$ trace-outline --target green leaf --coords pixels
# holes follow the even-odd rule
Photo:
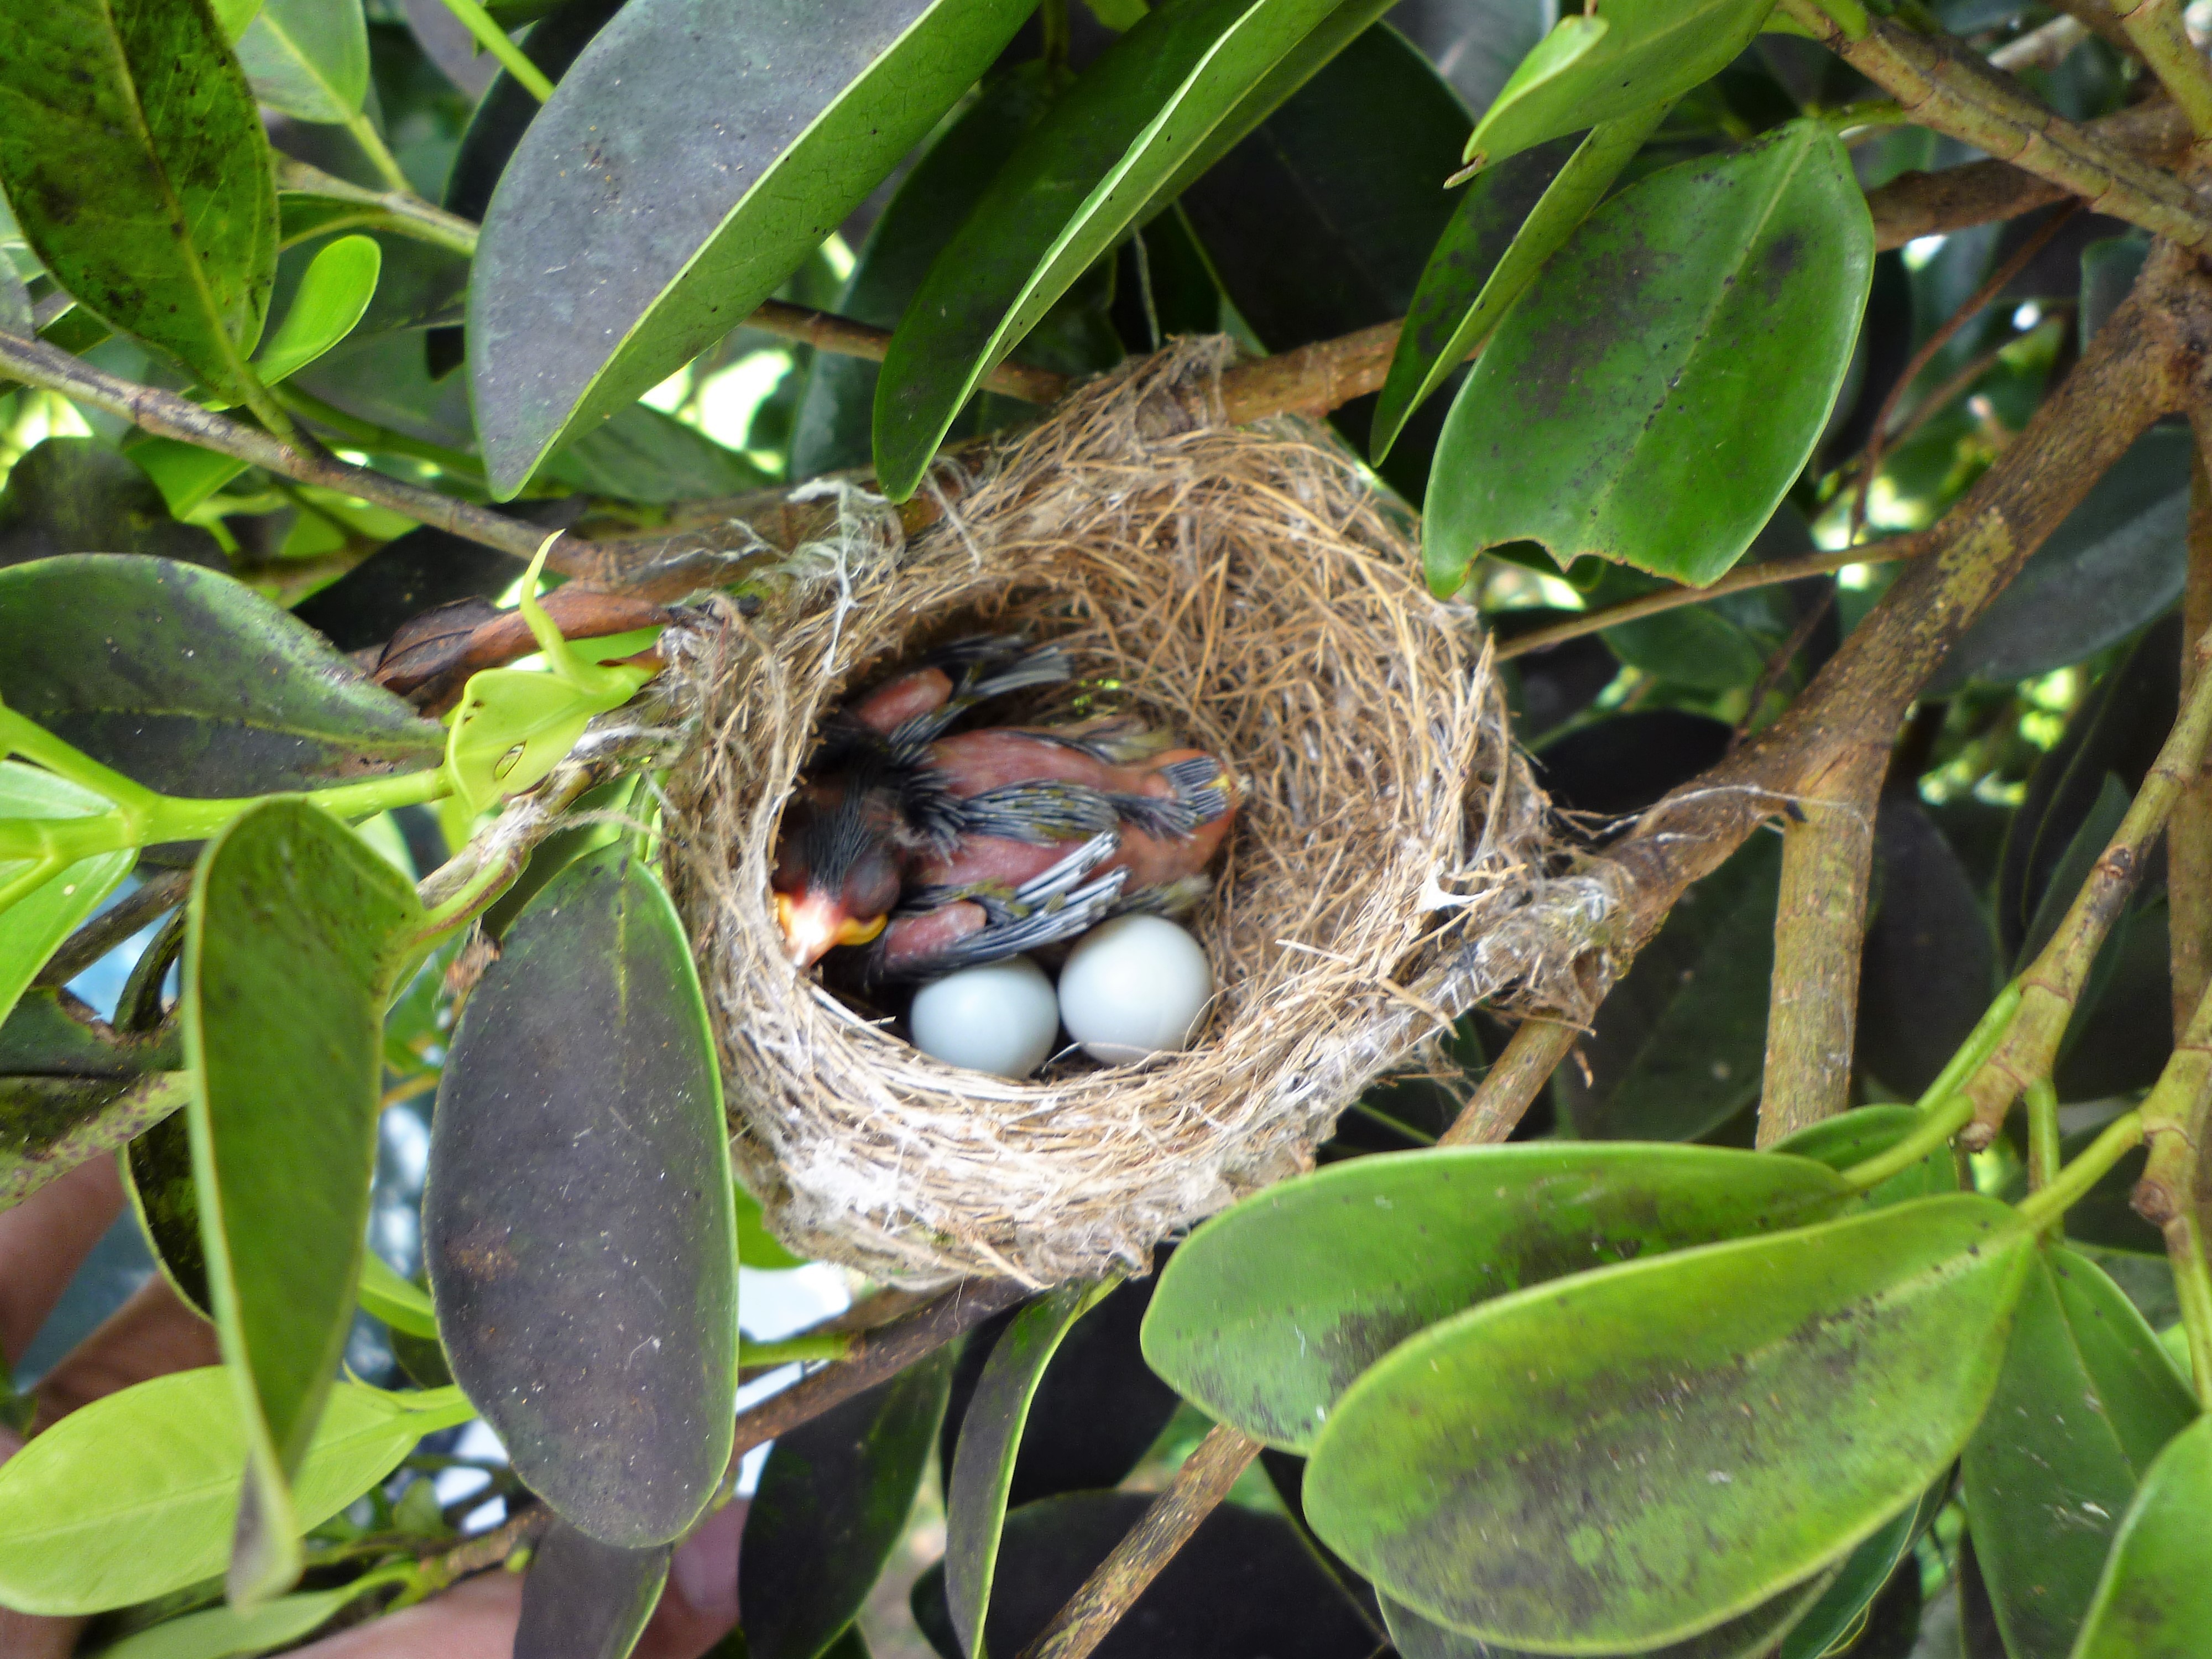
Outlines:
[[[381,265],[381,249],[372,237],[356,234],[339,238],[319,251],[303,275],[282,322],[256,356],[256,366],[264,384],[276,384],[321,356],[354,330],[374,298]]]
[[[1547,261],[1593,210],[1669,106],[1662,104],[1634,117],[1600,125],[1577,145],[1562,139],[1483,171],[1467,189],[1420,276],[1374,417],[1370,451],[1378,461],[1386,455],[1408,416],[1475,350]]]
[[[71,1413],[0,1468],[0,1603],[23,1612],[56,1615],[86,1614],[152,1599],[220,1573],[228,1553],[249,1437],[234,1387],[222,1367],[175,1373],[120,1390]],[[294,1486],[296,1518],[301,1528],[319,1525],[385,1478],[427,1433],[467,1420],[472,1413],[458,1396],[393,1396],[354,1382],[337,1383]]]
[[[204,0],[56,0],[51,4],[11,6],[0,17],[0,185],[29,244],[64,289],[113,325],[174,353],[209,386],[237,400],[252,385],[244,361],[259,336],[273,276],[277,216],[270,152],[251,92]]]
[[[171,1116],[131,1140],[121,1162],[126,1191],[155,1267],[181,1300],[204,1317],[214,1318],[192,1165],[189,1123],[184,1116]]]
[[[136,851],[127,848],[82,860],[62,867],[12,903],[0,905],[0,1021],[3,1021],[55,949],[90,915],[131,869]],[[0,817],[52,820],[96,815],[108,810],[109,803],[92,792],[33,766],[0,760]],[[0,860],[0,893],[38,867],[32,861]]]
[[[1772,1659],[1822,1659],[1862,1626],[1870,1605],[1908,1557],[1913,1545],[1942,1505],[1949,1489],[1948,1471],[1917,1504],[1899,1511],[1887,1524],[1861,1543],[1845,1560],[1817,1601],[1791,1629]]]
[[[946,1492],[945,1583],[950,1614],[969,1659],[983,1659],[982,1638],[998,1550],[1023,1431],[1044,1372],[1073,1325],[1115,1287],[1116,1279],[1062,1285],[1019,1311],[993,1346],[963,1416]]]
[[[1564,18],[1517,67],[1468,138],[1464,158],[1470,163],[1492,163],[1547,140],[1627,116],[1680,95],[1725,68],[1758,33],[1773,0],[1607,0],[1599,14]]]
[[[369,82],[369,48],[361,0],[264,0],[249,24],[235,37],[237,55],[258,100],[296,119],[310,123],[344,124],[361,113]]]
[[[1765,835],[1751,841],[1691,890],[1607,1000],[1585,1050],[1588,1069],[1565,1067],[1558,1086],[1578,1136],[1590,1139],[1692,1139],[1724,1122],[1755,1098],[1760,1083],[1781,860],[1780,838]]]
[[[882,488],[896,501],[910,495],[958,411],[975,389],[1091,262],[1119,240],[1159,189],[1259,83],[1333,9],[1328,0],[1176,0],[1149,14],[1097,58],[1013,150],[975,210],[937,258],[888,347],[877,392],[874,453]]]
[[[168,438],[149,437],[128,446],[128,457],[153,480],[171,514],[180,516],[188,514],[246,470],[248,463],[221,453]]]
[[[394,696],[369,682],[313,629],[229,577],[160,559],[80,554],[0,568],[1,701],[100,762],[161,793],[214,799],[319,788],[375,772],[417,770],[440,763],[447,734]]]
[[[1963,1486],[1977,1555],[2011,1659],[2066,1659],[2093,1597],[2114,1534],[2140,1480],[2163,1446],[2197,1414],[2194,1401],[2139,1313],[2100,1268],[2070,1250],[2045,1251],[2028,1278],[1996,1395],[1963,1456]]]
[[[584,690],[550,673],[497,668],[481,672],[469,678],[456,712],[447,749],[447,766],[458,796],[479,812],[535,786],[568,756],[593,718],[622,702]]]
[[[245,1611],[225,1606],[185,1615],[139,1632],[100,1650],[100,1659],[232,1659],[233,1656],[254,1655],[294,1645],[321,1626],[346,1605],[375,1585],[362,1578],[340,1589],[286,1595]]]
[[[467,1005],[439,1090],[424,1207],[425,1252],[439,1325],[457,1377],[506,1444],[518,1473],[571,1522],[605,1543],[635,1548],[680,1536],[711,1497],[730,1456],[736,1359],[736,1235],[721,1096],[706,1011],[683,930],[659,882],[619,842],[572,863],[521,911]]]
[[[0,1027],[0,1073],[32,1074],[64,1078],[126,1080],[153,1072],[177,1070],[182,1066],[181,1041],[173,1023],[152,1032],[117,1032],[83,1003],[62,988],[46,986],[26,991]]]
[[[896,325],[936,257],[973,210],[999,165],[1049,106],[1055,82],[1046,64],[1028,64],[992,81],[933,143],[899,185],[863,245],[834,309],[841,315],[886,330]],[[878,365],[865,359],[819,352],[813,354],[793,420],[790,473],[798,478],[866,465]],[[963,437],[975,428],[987,395],[972,402],[948,433]]]
[[[1158,1373],[1212,1414],[1273,1445],[1310,1451],[1347,1387],[1406,1338],[1486,1300],[1593,1267],[1795,1225],[1830,1212],[1849,1196],[1835,1172],[1804,1159],[1729,1149],[1589,1143],[1436,1149],[1356,1159],[1265,1190],[1204,1224],[1169,1260],[1143,1326],[1144,1355]]]
[[[1696,1635],[1781,1593],[1874,1534],[1956,1455],[1994,1389],[2011,1311],[2032,1257],[2033,1235],[2005,1206],[1965,1194],[1913,1202],[1790,1232],[1607,1267],[1489,1302],[1407,1340],[1352,1385],[1317,1437],[1304,1493],[1315,1531],[1379,1587],[1426,1616],[1489,1640],[1577,1654],[1646,1648]]]
[[[1456,592],[1478,553],[1509,540],[1540,542],[1563,568],[1584,553],[1698,585],[1714,581],[1741,556],[1810,456],[1843,381],[1872,276],[1872,225],[1841,143],[1820,123],[1799,120],[1730,155],[1683,163],[1648,177],[1599,209],[1546,266],[1546,281],[1501,322],[1455,400],[1441,441],[1426,501],[1425,558],[1433,591]]]
[[[430,1340],[438,1336],[434,1312],[428,1293],[393,1271],[374,1250],[365,1253],[357,1291],[362,1309],[395,1330]]]
[[[750,1659],[817,1659],[853,1622],[900,1538],[946,1407],[952,1367],[951,1349],[946,1348],[778,1438],[764,1462],[746,1525],[739,1585],[740,1616]]]
[[[738,29],[718,0],[631,0],[576,59],[521,139],[484,216],[467,323],[477,428],[495,492],[511,496],[558,445],[643,392],[744,319],[933,126],[1004,46],[1030,7],[1026,0],[878,0],[833,9],[792,0],[750,7]]]
[[[2166,611],[2180,594],[2185,577],[2191,443],[2185,429],[2154,428],[2144,434],[2108,470],[1947,654],[1928,695],[1948,697],[1972,682],[2007,684],[2089,658],[2135,632]]]
[[[780,1270],[805,1266],[806,1259],[792,1254],[766,1229],[759,1200],[740,1188],[732,1189],[736,1219],[737,1255],[739,1264],[757,1269]]]
[[[1840,1171],[1878,1156],[1925,1121],[1915,1108],[1899,1105],[1880,1105],[1856,1109],[1816,1122],[1775,1144],[1769,1151],[1808,1158]],[[1869,1203],[1879,1206],[1957,1191],[1960,1184],[1954,1152],[1947,1146],[1931,1152],[1920,1163],[1873,1188],[1864,1195]]]
[[[215,538],[204,528],[175,522],[171,507],[143,468],[142,448],[163,441],[148,439],[146,447],[127,441],[123,454],[95,438],[58,436],[44,439],[19,459],[0,492],[0,566],[11,566],[64,553],[144,554],[222,569],[228,563]]]
[[[529,1656],[575,1656],[577,1659],[627,1659],[653,1610],[667,1577],[672,1551],[667,1544],[630,1549],[602,1544],[556,1517],[532,1553],[524,1586],[520,1619],[514,1638],[514,1652]]]
[[[1825,1597],[1835,1577],[1833,1571],[1820,1573],[1753,1608],[1700,1634],[1641,1652],[1641,1659],[1761,1659],[1772,1652],[1778,1637],[1794,1629]],[[1431,1622],[1410,1608],[1385,1596],[1377,1598],[1399,1659],[1538,1659],[1528,1650],[1505,1648]]]
[[[374,1170],[381,1077],[381,1024],[404,931],[422,914],[411,884],[337,819],[301,801],[276,800],[253,806],[210,842],[195,873],[185,943],[179,1006],[194,1093],[188,1118],[203,1244],[222,1353],[237,1382],[252,1451],[229,1593],[241,1605],[282,1590],[300,1571],[288,1488],[301,1465],[350,1328]]]
[[[647,504],[665,504],[741,493],[770,485],[772,478],[746,458],[672,416],[643,404],[630,405],[562,447],[546,461],[540,476],[544,480],[562,483],[598,495]]]
[[[2171,1442],[2148,1473],[2121,1524],[2072,1659],[2197,1659],[2212,1650],[2212,1597],[2206,1595],[2205,1517],[2212,1512],[2212,1417],[2201,1417]]]

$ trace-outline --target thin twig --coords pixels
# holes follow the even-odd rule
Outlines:
[[[912,1314],[858,1336],[842,1360],[831,1362],[737,1416],[734,1455],[742,1455],[900,1371],[995,1314],[1018,1304],[1033,1293],[1030,1288],[1011,1279],[970,1279],[953,1287]]]
[[[1020,1659],[1085,1659],[1100,1644],[1236,1484],[1261,1449],[1260,1443],[1226,1425],[1217,1425],[1177,1470],[1170,1486],[1039,1635],[1023,1650]]]
[[[62,986],[161,915],[185,902],[193,878],[190,867],[156,872],[70,935],[42,967],[33,982],[40,986]]]
[[[1437,1141],[1438,1146],[1489,1144],[1505,1141],[1581,1032],[1580,1026],[1556,1020],[1532,1017],[1521,1024],[1471,1100]]]
[[[1933,529],[1904,534],[1851,547],[1742,566],[1706,587],[1673,587],[1580,615],[1498,643],[1494,653],[1499,660],[1510,659],[1645,617],[1735,593],[1797,580],[1854,566],[1911,559],[1939,544],[1939,535]]]
[[[1861,39],[1854,40],[1814,0],[1782,0],[1781,9],[1814,37],[1893,97],[1914,122],[1962,141],[2051,181],[2097,210],[2124,220],[2195,252],[2212,248],[2212,214],[2183,181],[2106,143],[2087,127],[2063,119],[1951,40],[1922,36],[1875,16]]]
[[[2136,51],[2188,118],[2199,140],[2212,137],[2212,68],[2189,40],[2184,26],[2182,0],[2113,0],[2112,8]]]
[[[1856,542],[1863,528],[1872,489],[1884,457],[1889,426],[1899,402],[1931,362],[1968,323],[1975,319],[2021,273],[2078,208],[2078,203],[2067,202],[2052,213],[2023,241],[2022,245],[1934,331],[1911,358],[1886,395],[1875,420],[1860,465],[1860,486],[1853,498],[1846,540]]]

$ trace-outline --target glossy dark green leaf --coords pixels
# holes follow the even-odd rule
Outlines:
[[[1378,460],[1386,455],[1407,417],[1474,352],[1577,227],[1587,217],[1665,112],[1663,103],[1627,118],[1603,123],[1578,143],[1559,138],[1486,168],[1467,187],[1421,274],[1374,418],[1370,452]]]
[[[370,682],[308,627],[229,577],[164,560],[135,556],[69,556],[0,569],[0,634],[10,645],[0,656],[0,700],[114,769],[162,793],[213,798],[319,788],[377,771],[411,771],[441,763],[446,732]]]
[[[2008,684],[2085,659],[2130,635],[2167,609],[2180,594],[2185,572],[2190,438],[2185,428],[2156,428],[2145,434],[2106,473],[1950,651],[1928,695],[1949,696],[1970,682]]]
[[[204,0],[56,0],[56,3],[10,7],[0,18],[0,185],[29,244],[64,289],[109,323],[176,354],[209,386],[235,399],[250,383],[243,362],[259,336],[273,276],[277,216],[269,149],[251,92]]]
[[[1819,1598],[1790,1630],[1772,1659],[1821,1659],[1870,1622],[1870,1609],[1892,1578],[1902,1571],[1917,1580],[1917,1565],[1908,1565],[1912,1545],[1939,1511],[1950,1488],[1948,1471],[1917,1504],[1904,1510],[1857,1547],[1838,1568]]]
[[[2208,1415],[2174,1437],[2147,1474],[2122,1523],[2072,1659],[2197,1659],[2212,1649],[2212,1595],[2207,1595],[2205,1516],[2212,1512],[2212,1417]]]
[[[0,1603],[22,1611],[59,1615],[91,1613],[154,1598],[221,1573],[230,1547],[249,1432],[227,1368],[208,1367],[166,1376],[112,1393],[71,1413],[0,1468]],[[466,1420],[471,1413],[459,1396],[394,1396],[348,1381],[336,1384],[293,1490],[299,1525],[317,1526],[383,1480],[426,1434]]]
[[[1686,606],[1624,623],[1605,629],[1601,636],[1607,648],[1624,664],[1640,670],[1661,684],[1711,695],[1754,685],[1763,671],[1771,651],[1762,648],[1759,637],[1715,605]]]
[[[425,1254],[438,1320],[457,1377],[506,1444],[517,1472],[568,1521],[601,1541],[636,1548],[679,1537],[710,1498],[730,1456],[736,1360],[736,1234],[720,1091],[704,1005],[683,931],[659,881],[620,842],[572,863],[523,909],[466,1006],[440,1086],[424,1205]]]
[[[1814,1160],[1837,1170],[1846,1170],[1885,1152],[1923,1122],[1921,1113],[1909,1106],[1881,1105],[1856,1109],[1815,1123],[1776,1143],[1769,1151]],[[1956,1191],[1960,1184],[1954,1155],[1948,1146],[1935,1151],[1919,1163],[1869,1189],[1866,1200],[1877,1206]]]
[[[251,21],[237,40],[235,50],[258,100],[283,112],[309,123],[343,124],[359,116],[369,82],[369,46],[361,0],[263,0]]]
[[[969,1659],[982,1659],[981,1638],[990,1601],[994,1567],[1014,1470],[1030,1405],[1053,1357],[1072,1326],[1113,1288],[1113,1280],[1063,1285],[1018,1312],[995,1343],[964,1415],[946,1492],[946,1590],[951,1617]]]
[[[1453,404],[1428,492],[1425,532],[1428,580],[1439,595],[1457,591],[1474,556],[1505,541],[1537,541],[1564,567],[1585,553],[1700,585],[1724,574],[1749,545],[1810,456],[1844,380],[1871,277],[1872,227],[1842,144],[1819,123],[1801,120],[1726,155],[1683,163],[1648,177],[1600,209],[1547,264],[1547,281],[1501,323]]]
[[[500,495],[513,495],[560,442],[635,398],[744,319],[928,131],[998,53],[1029,9],[1024,0],[883,0],[833,11],[799,0],[750,7],[739,29],[712,0],[632,0],[590,43],[521,139],[486,212],[468,314],[475,406],[487,468]]]
[[[1654,1649],[1641,1650],[1646,1659],[1761,1659],[1772,1653],[1778,1637],[1793,1630],[1824,1597],[1836,1575],[1825,1571],[1705,1632]],[[1529,1650],[1504,1647],[1428,1620],[1409,1607],[1384,1597],[1381,1607],[1400,1659],[1537,1659]]]
[[[1448,82],[1391,27],[1378,25],[1364,32],[1182,193],[1183,210],[1231,301],[1265,345],[1277,351],[1403,315],[1431,247],[1450,222],[1454,202],[1436,186],[1466,131],[1468,112]],[[1362,133],[1362,143],[1345,143],[1348,132]]]
[[[1268,1443],[1299,1451],[1310,1449],[1346,1389],[1400,1342],[1471,1306],[1544,1281],[1651,1254],[1802,1224],[1846,1201],[1845,1188],[1832,1170],[1804,1159],[1717,1148],[1550,1143],[1434,1150],[1352,1160],[1267,1189],[1202,1226],[1170,1260],[1145,1322],[1144,1352],[1155,1370],[1211,1413]]]
[[[1725,1121],[1756,1097],[1761,1074],[1781,851],[1778,837],[1762,835],[1692,888],[1599,1012],[1594,1037],[1583,1048],[1589,1068],[1563,1067],[1559,1086],[1578,1133],[1587,1139],[1690,1139]]]
[[[1006,1498],[1012,1508],[1066,1492],[1109,1489],[1121,1483],[1145,1459],[1183,1402],[1146,1363],[1139,1333],[1158,1278],[1126,1280],[1073,1327],[1062,1341],[1030,1403]],[[940,1480],[948,1483],[956,1462],[958,1439],[997,1341],[1018,1314],[1011,1310],[979,1328],[962,1347],[939,1445]]]
[[[191,1159],[189,1126],[184,1116],[172,1116],[132,1139],[121,1159],[125,1190],[156,1267],[185,1304],[206,1317],[213,1316]]]
[[[2197,1414],[2194,1399],[2140,1315],[2099,1267],[2069,1250],[2044,1252],[2023,1295],[1996,1395],[1963,1455],[1963,1490],[1982,1571],[2010,1659],[2067,1659],[2095,1590],[2110,1544],[2139,1481],[2164,1445]]]
[[[853,1622],[902,1531],[944,1413],[951,1366],[950,1352],[944,1350],[778,1438],[764,1465],[746,1523],[739,1586],[740,1617],[750,1659],[817,1659]]]
[[[872,226],[835,307],[838,314],[886,330],[896,325],[933,261],[981,196],[997,167],[1048,106],[1054,82],[1046,64],[1025,64],[991,82],[923,155]],[[872,361],[818,352],[812,358],[793,420],[790,472],[804,478],[867,464],[878,368]],[[963,436],[975,424],[979,398],[948,429],[948,436]]]
[[[1210,1514],[1095,1650],[1100,1659],[1226,1659],[1226,1656],[1266,1656],[1267,1659],[1371,1659],[1383,1642],[1288,1519],[1226,1504]],[[1144,1514],[1152,1500],[1139,1493],[1084,1492],[1028,1504],[1009,1515],[1000,1553],[999,1586],[985,1633],[990,1653],[1018,1655]],[[941,1564],[916,1581],[911,1600],[917,1623],[943,1659],[963,1659],[946,1609]]]
[[[1547,140],[1618,118],[1680,95],[1723,69],[1751,42],[1771,7],[1771,0],[1611,0],[1600,9],[1563,19],[1516,69],[1468,140],[1464,156],[1468,162],[1495,161]]]
[[[252,1452],[229,1587],[233,1601],[246,1603],[287,1589],[300,1568],[288,1486],[301,1468],[350,1328],[374,1169],[382,1077],[380,1027],[404,933],[423,914],[411,884],[340,821],[301,801],[276,800],[252,807],[209,842],[196,871],[187,917],[179,1006],[193,1091],[187,1118],[208,1282],[224,1358],[238,1384]]]
[[[1334,8],[1329,0],[1178,0],[1148,15],[1092,64],[1006,159],[980,204],[936,259],[895,334],[878,383],[874,451],[879,480],[894,500],[909,495],[968,397],[1093,261],[1122,236],[1156,192]]]
[[[627,1659],[657,1603],[668,1573],[672,1548],[666,1544],[629,1549],[601,1543],[556,1517],[535,1546],[524,1583],[520,1619],[514,1638],[514,1659]]]
[[[227,562],[214,537],[203,527],[176,522],[162,494],[137,464],[94,438],[49,436],[21,457],[0,491],[0,567],[69,553],[137,553],[224,569]]]
[[[1381,1589],[1431,1618],[1491,1640],[1578,1654],[1635,1650],[1692,1637],[1762,1602],[1853,1548],[1921,1492],[1964,1443],[1995,1387],[2010,1316],[2033,1251],[2033,1235],[2005,1206],[1964,1194],[1887,1207],[1841,1221],[1603,1268],[1486,1304],[1409,1339],[1352,1384],[1316,1438],[1304,1495],[1315,1531]]]

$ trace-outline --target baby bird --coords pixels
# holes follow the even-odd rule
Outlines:
[[[1072,938],[1110,915],[1139,908],[1170,915],[1197,903],[1212,884],[1202,872],[1234,822],[1236,786],[1218,760],[1124,717],[1063,726],[1010,726],[945,734],[964,714],[988,698],[1068,678],[1066,659],[1054,648],[1029,651],[1019,636],[990,635],[956,641],[918,667],[865,691],[829,721],[823,749],[786,811],[772,885],[787,948],[794,962],[807,966],[839,945],[867,947],[861,970],[868,980],[920,980]]]

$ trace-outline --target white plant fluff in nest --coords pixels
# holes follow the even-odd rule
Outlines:
[[[668,793],[666,863],[718,1030],[738,1173],[791,1249],[917,1289],[973,1273],[1047,1283],[1146,1267],[1152,1247],[1248,1193],[1307,1169],[1336,1117],[1379,1073],[1405,1065],[1477,1000],[1509,994],[1520,1006],[1575,1006],[1574,962],[1601,942],[1613,902],[1596,881],[1558,873],[1545,801],[1514,745],[1474,612],[1428,594],[1404,516],[1323,428],[1288,418],[1242,429],[1222,423],[1217,386],[1226,342],[1186,341],[1091,385],[989,458],[930,528],[906,540],[893,510],[848,490],[836,538],[793,555],[781,595],[750,622],[728,618],[678,664],[698,724]],[[1218,991],[1193,1048],[1126,1068],[1065,1059],[1030,1082],[1002,1080],[934,1060],[788,963],[769,890],[779,818],[825,716],[843,697],[933,644],[978,630],[1022,634],[1067,652],[1076,678],[1018,707],[1024,720],[1128,708],[1224,760],[1240,778],[1243,800],[1212,897],[1186,921],[1209,953]]]

